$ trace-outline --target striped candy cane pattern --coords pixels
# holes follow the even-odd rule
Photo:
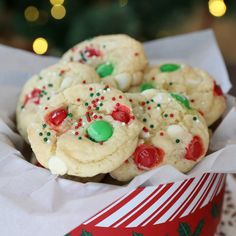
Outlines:
[[[109,228],[117,229],[122,228],[132,229],[156,226],[168,222],[172,222],[176,220],[184,218],[207,206],[221,191],[224,185],[225,179],[225,174],[207,173],[201,176],[174,183],[163,184],[153,187],[140,187],[128,193],[83,223],[84,226],[88,226],[93,225],[94,227]]]

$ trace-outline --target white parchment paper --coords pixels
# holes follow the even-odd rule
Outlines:
[[[235,99],[230,97],[229,112],[213,136],[211,147],[215,152],[207,157],[186,176],[170,166],[165,166],[136,177],[129,185],[123,187],[97,183],[88,183],[84,184],[62,179],[49,173],[46,169],[37,167],[25,161],[21,153],[23,141],[15,132],[13,119],[18,95],[23,84],[30,76],[46,66],[54,63],[59,59],[39,56],[0,45],[0,171],[0,235],[22,235],[26,236],[39,235],[63,235],[124,194],[140,185],[155,185],[185,179],[206,172],[214,172],[231,173],[236,172],[236,163],[235,159],[236,147],[236,133],[231,129],[236,118]],[[163,39],[146,43],[145,50],[150,60],[161,60],[166,61],[170,58],[177,61],[183,61],[197,67],[204,69],[214,76],[225,92],[228,92],[231,86],[225,66],[212,31],[208,30],[191,34]]]

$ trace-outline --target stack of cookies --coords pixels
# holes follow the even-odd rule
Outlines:
[[[78,44],[65,53],[58,64],[48,67],[27,81],[21,93],[17,107],[17,126],[20,134],[30,144],[38,162],[54,174],[60,175],[83,181],[100,181],[106,173],[118,181],[127,181],[144,172],[168,164],[185,173],[192,169],[207,153],[209,142],[209,133],[208,128],[220,118],[226,107],[226,101],[221,89],[209,74],[201,70],[185,64],[170,63],[153,66],[149,66],[141,43],[125,35],[109,35],[96,37]]]

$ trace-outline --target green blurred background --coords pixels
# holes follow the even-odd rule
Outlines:
[[[78,42],[85,39],[93,36],[102,34],[123,33],[129,34],[142,42],[168,36],[209,28],[213,28],[216,34],[221,49],[228,65],[236,65],[236,0],[225,0],[227,10],[223,17],[215,17],[209,13],[208,4],[208,0],[115,0],[111,1],[105,0],[50,0],[10,0],[0,0],[0,43],[32,51],[32,45],[34,40],[38,37],[44,37],[48,43],[48,49],[47,54],[59,56],[66,50]],[[61,19],[55,19],[51,12],[54,3],[61,4],[62,8],[59,15],[66,11],[65,16]],[[34,6],[34,12],[24,11],[30,6]]]

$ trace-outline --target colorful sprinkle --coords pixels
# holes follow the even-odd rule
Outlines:
[[[176,142],[177,144],[180,143],[180,139],[176,139]]]

